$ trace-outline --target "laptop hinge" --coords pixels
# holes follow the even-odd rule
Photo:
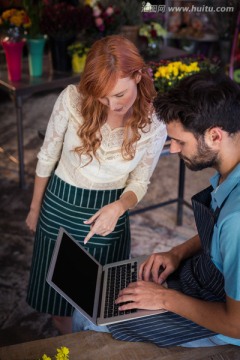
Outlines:
[[[103,288],[103,284],[105,273],[105,272],[103,269],[101,279],[101,283],[99,295],[98,310],[98,314],[97,316],[99,319],[101,311],[102,297]]]

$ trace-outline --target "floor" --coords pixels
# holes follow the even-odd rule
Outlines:
[[[45,128],[58,92],[44,93],[26,100],[24,106],[24,137],[26,180],[26,189],[19,189],[18,182],[17,151],[15,113],[12,102],[2,93],[0,93],[0,199],[1,206],[0,211],[0,229],[1,233],[0,242],[0,346],[9,345],[59,335],[51,323],[51,318],[47,315],[37,313],[26,304],[25,300],[33,243],[33,236],[24,225],[31,199],[36,161],[36,157],[42,142],[38,136],[38,130]],[[131,216],[132,250],[133,256],[159,251],[164,251],[194,235],[196,231],[192,211],[184,205],[183,223],[181,227],[176,225],[176,203],[136,215]],[[138,206],[140,208],[177,197],[179,158],[175,155],[161,157],[153,176],[147,194]],[[208,179],[212,174],[212,170],[205,170],[199,173],[193,173],[186,170],[185,199],[190,202],[191,195],[208,185]]]

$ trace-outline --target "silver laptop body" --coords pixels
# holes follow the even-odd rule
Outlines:
[[[139,257],[128,260],[121,261],[109,264],[103,266],[92,256],[62,228],[60,228],[53,254],[47,277],[47,282],[75,308],[80,311],[83,315],[96,325],[106,325],[128,320],[141,317],[148,316],[165,312],[165,310],[156,310],[158,311],[136,309],[129,313],[119,311],[109,318],[106,314],[106,305],[107,299],[106,295],[108,279],[108,269],[126,264],[133,264],[137,261],[137,274],[141,264],[146,258],[146,256]],[[111,285],[113,292],[115,287]],[[116,292],[113,296],[117,297]]]

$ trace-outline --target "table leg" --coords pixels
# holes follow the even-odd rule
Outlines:
[[[19,170],[19,185],[21,189],[25,188],[25,184],[24,167],[24,153],[23,134],[23,125],[22,106],[22,98],[20,97],[16,97],[15,102],[16,111],[17,129],[18,149]]]
[[[178,192],[177,211],[177,225],[182,225],[183,215],[184,196],[185,175],[185,165],[183,160],[181,159],[180,158],[179,167],[179,173]]]

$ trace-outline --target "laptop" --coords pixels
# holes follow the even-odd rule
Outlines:
[[[148,256],[143,256],[131,259],[108,264],[103,266],[92,256],[64,229],[60,228],[51,261],[47,277],[47,282],[75,308],[80,312],[95,325],[109,325],[115,323],[160,313],[165,312],[165,310],[144,310],[136,309],[125,311],[119,311],[118,306],[114,303],[120,289],[125,288],[130,282],[137,281],[137,278],[140,265]]]

